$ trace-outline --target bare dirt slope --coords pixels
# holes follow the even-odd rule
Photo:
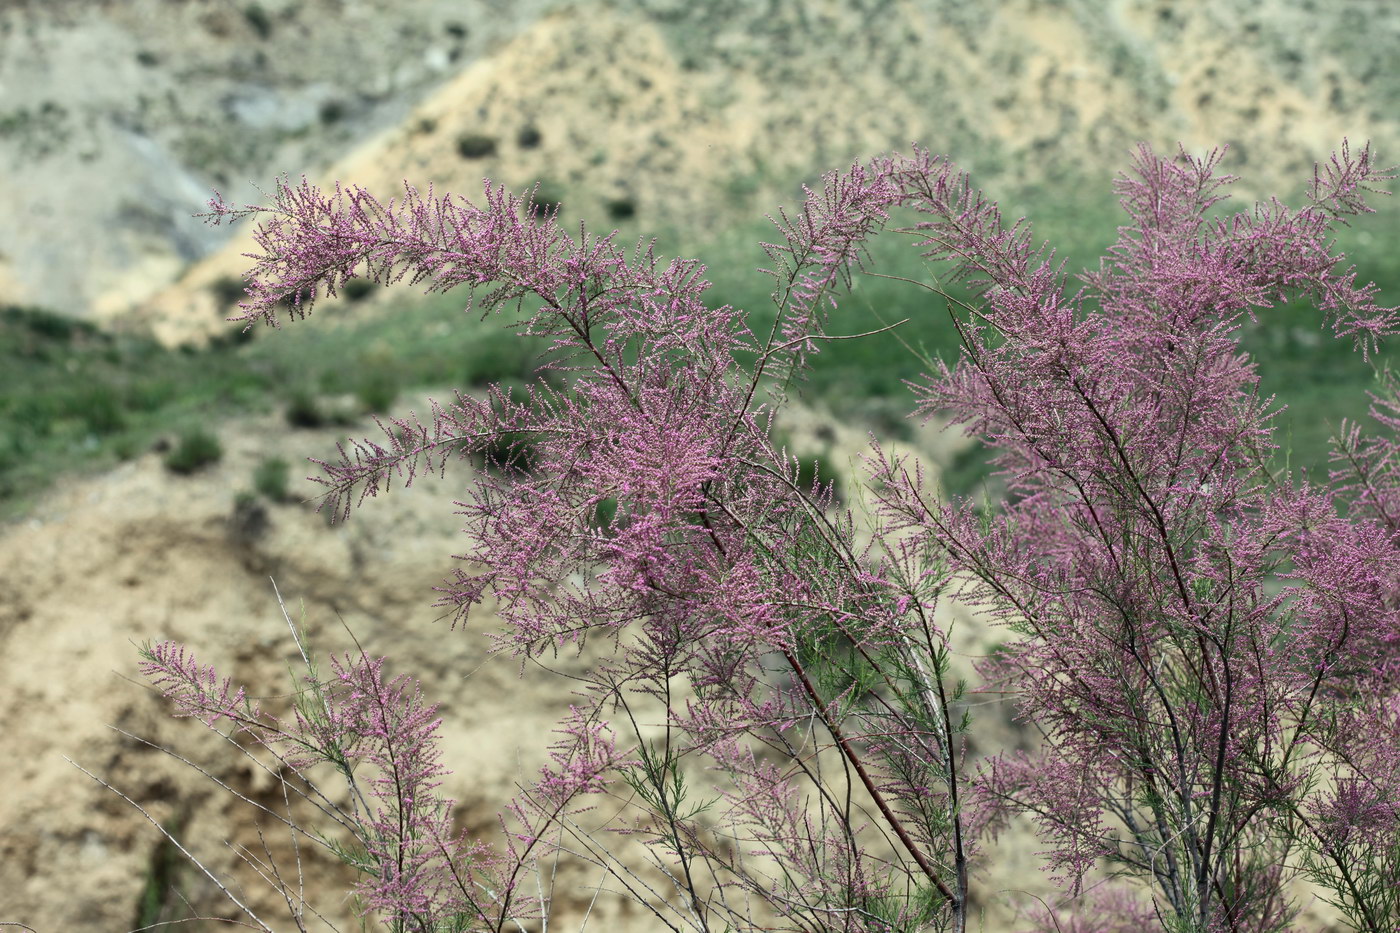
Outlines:
[[[516,186],[542,180],[570,189],[569,214],[608,223],[607,204],[627,201],[643,231],[674,224],[694,234],[791,203],[796,183],[857,158],[917,142],[954,156],[987,182],[1108,176],[1138,141],[1200,149],[1227,143],[1259,192],[1289,188],[1344,135],[1375,140],[1383,153],[1400,150],[1394,115],[1400,84],[1392,53],[1400,36],[1400,8],[1361,1],[1004,0],[971,4],[946,0],[807,0],[801,2],[618,0],[612,2],[369,0],[131,0],[100,2],[17,0],[0,11],[0,299],[111,317],[136,309],[171,339],[212,326],[195,291],[218,274],[240,274],[244,247],[192,219],[215,186],[233,201],[252,200],[281,173],[340,179],[392,194],[405,179],[476,195],[483,174]],[[468,135],[493,145],[461,146]],[[181,277],[183,287],[151,299]]]
[[[324,432],[287,436],[278,418],[227,424],[220,434],[228,450],[218,467],[174,483],[154,453],[106,477],[73,484],[51,497],[28,522],[0,538],[6,597],[0,615],[0,639],[6,658],[5,688],[0,695],[5,740],[18,774],[0,804],[0,912],[44,931],[117,931],[135,927],[145,886],[153,880],[173,903],[161,919],[180,915],[164,886],[176,881],[204,915],[233,916],[217,890],[193,872],[166,870],[160,836],[137,811],[63,760],[70,757],[126,792],[221,872],[236,864],[223,841],[259,847],[248,813],[197,773],[111,727],[176,747],[242,792],[270,804],[273,783],[195,723],[172,720],[136,673],[138,643],[169,638],[187,642],[223,672],[251,685],[253,695],[284,695],[296,650],[268,578],[274,576],[295,617],[301,606],[320,651],[353,649],[346,626],[371,654],[392,654],[395,671],[422,677],[442,710],[461,817],[474,832],[494,830],[494,813],[511,795],[513,783],[541,765],[553,723],[567,711],[568,691],[558,683],[523,677],[509,659],[487,662],[485,646],[492,615],[468,633],[436,620],[431,588],[454,565],[450,555],[462,548],[450,500],[469,484],[469,469],[446,482],[427,480],[347,524],[333,526],[303,503],[266,507],[265,522],[247,512],[235,516],[234,495],[263,456],[330,452],[335,439]],[[344,929],[353,927],[338,866],[309,847],[303,852],[312,900]],[[271,894],[244,870],[245,895],[271,918],[283,916]],[[273,836],[273,844],[285,860],[286,840]],[[299,481],[297,493],[309,496],[315,487]]]
[[[552,4],[539,0],[396,0],[392,3],[339,0],[11,0],[0,5],[0,297],[5,302],[41,305],[79,316],[124,310],[178,276],[186,266],[217,248],[225,237],[195,219],[214,187],[247,199],[279,172],[318,172],[367,136],[397,123],[424,94],[471,63],[481,61]]]
[[[500,626],[487,605],[467,629],[450,630],[432,607],[432,588],[454,565],[451,555],[465,549],[450,500],[465,496],[473,475],[468,465],[363,507],[348,523],[331,525],[307,503],[261,504],[262,515],[235,507],[235,497],[263,457],[329,455],[338,436],[326,431],[289,433],[271,416],[225,424],[219,432],[227,451],[218,465],[188,478],[172,479],[154,452],[104,477],[70,482],[46,499],[27,521],[0,536],[5,599],[0,604],[0,649],[6,660],[0,719],[13,773],[0,803],[0,920],[21,920],[40,931],[110,933],[135,928],[139,919],[179,920],[183,895],[201,916],[236,917],[221,893],[176,855],[140,812],[73,766],[74,762],[115,786],[176,834],[221,877],[232,872],[234,892],[274,922],[286,916],[273,892],[240,863],[226,844],[262,851],[252,813],[197,772],[136,738],[174,748],[244,795],[270,806],[278,801],[275,783],[194,721],[176,720],[138,676],[137,643],[178,639],[276,708],[298,654],[277,603],[270,576],[322,652],[354,650],[347,627],[371,655],[389,654],[393,670],[423,678],[429,699],[442,703],[446,763],[455,770],[445,792],[459,801],[458,819],[467,829],[494,839],[496,813],[539,764],[570,699],[568,681],[487,653],[487,634]],[[591,929],[650,930],[651,916],[621,897],[592,898],[598,872],[567,865],[556,884],[556,928],[575,929],[591,903]],[[852,491],[864,436],[858,431],[798,405],[782,425],[798,453],[822,455]],[[312,847],[302,847],[308,900],[342,929],[355,929],[342,867]],[[998,885],[1044,889],[1028,844],[1021,857],[1002,860]],[[960,636],[970,653],[982,653],[992,636],[964,614]],[[268,840],[285,868],[296,863],[286,839],[269,831]],[[1008,910],[989,889],[985,901],[994,919]],[[318,487],[301,480],[292,491],[309,498]],[[163,909],[142,915],[147,896]],[[895,443],[891,454],[919,454]]]
[[[473,474],[466,464],[365,505],[346,523],[332,525],[312,507],[316,486],[304,480],[291,484],[296,502],[238,511],[235,498],[262,459],[278,455],[314,471],[301,457],[329,455],[340,436],[331,431],[287,432],[279,417],[265,416],[221,425],[225,456],[216,466],[187,478],[172,478],[153,452],[108,475],[65,483],[24,522],[0,534],[0,653],[6,660],[0,688],[0,736],[13,772],[0,799],[0,920],[20,920],[42,933],[119,933],[156,920],[238,916],[222,893],[172,849],[141,812],[74,766],[81,766],[130,796],[278,929],[290,929],[281,900],[235,855],[235,846],[261,854],[264,840],[289,873],[298,855],[265,818],[261,837],[252,811],[193,769],[153,747],[171,747],[238,792],[268,806],[278,806],[277,784],[195,721],[177,720],[139,676],[136,644],[177,639],[274,708],[284,702],[299,655],[278,605],[271,576],[295,619],[304,619],[321,654],[356,650],[349,631],[371,656],[389,655],[392,673],[420,677],[428,700],[442,704],[445,764],[454,771],[443,792],[458,801],[458,825],[489,840],[497,835],[496,813],[535,771],[570,700],[568,680],[487,652],[488,634],[501,626],[488,604],[456,631],[440,620],[431,588],[446,576],[465,547],[450,500],[467,496]],[[981,931],[1011,930],[1017,911],[1053,894],[1028,825],[1004,834],[976,889]],[[604,880],[596,868],[566,862],[554,880],[553,928],[630,932],[655,929],[655,918],[626,897],[594,893]],[[796,454],[819,457],[836,474],[859,518],[860,456],[868,450],[868,434],[819,410],[793,404],[779,425]],[[308,914],[310,930],[357,929],[345,868],[311,845],[300,850],[305,895],[329,923]],[[961,608],[946,606],[962,674],[1003,635]],[[982,704],[973,738],[977,753],[1027,746],[1032,737],[1009,719],[1010,710]],[[910,445],[886,443],[887,454],[921,461],[932,485],[953,440],[932,425]],[[588,660],[565,657],[555,663],[566,672]],[[429,408],[423,397],[403,407]]]
[[[1383,152],[1400,150],[1393,105],[1400,87],[1389,56],[1400,33],[1400,9],[1381,14],[1369,5],[1364,35],[1354,30],[1361,7],[1329,6],[1326,14],[1306,4],[1097,2],[1012,0],[992,3],[577,4],[543,17],[489,59],[475,64],[428,94],[404,121],[345,153],[320,174],[390,197],[406,183],[480,197],[482,175],[518,188],[542,181],[549,191],[567,191],[566,216],[609,230],[617,220],[608,208],[623,203],[641,232],[675,227],[695,239],[799,199],[798,184],[858,159],[917,143],[952,156],[991,187],[1088,181],[1102,191],[1139,141],[1170,151],[1180,142],[1198,152],[1229,143],[1231,169],[1249,176],[1238,196],[1295,190],[1341,138],[1373,139]],[[225,247],[135,310],[135,318],[170,342],[195,339],[223,325],[209,286],[246,268],[251,233],[245,228]]]

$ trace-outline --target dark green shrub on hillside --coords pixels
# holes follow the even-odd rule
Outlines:
[[[284,414],[286,422],[292,427],[312,429],[326,426],[330,422],[318,400],[309,390],[297,389],[290,394]]]
[[[172,472],[182,475],[189,475],[220,460],[223,452],[217,437],[201,428],[195,428],[182,433],[176,446],[165,456],[165,466]]]
[[[606,202],[605,208],[610,219],[615,222],[632,219],[636,213],[636,205],[634,200],[630,198],[616,198]]]
[[[339,122],[345,118],[347,111],[346,104],[342,100],[333,99],[322,102],[318,110],[318,118],[322,124],[331,125]]]
[[[498,473],[528,472],[532,470],[537,459],[537,449],[519,432],[508,432],[497,436],[487,443],[478,446],[472,451],[474,455],[473,459],[479,468]]]
[[[536,185],[529,202],[529,210],[532,216],[539,218],[549,215],[557,215],[562,210],[564,193],[562,187],[553,181],[540,181]]]
[[[275,457],[263,459],[255,469],[253,475],[253,486],[257,492],[272,502],[283,502],[289,500],[289,466],[286,460]]]
[[[833,486],[834,499],[839,502],[841,498],[841,488],[839,480],[830,466],[828,457],[825,469],[821,469],[821,458],[811,456],[798,458],[797,486],[804,492],[809,492],[819,480],[824,489],[828,484]]]
[[[0,315],[5,323],[26,327],[38,335],[58,340],[67,340],[80,324],[76,321],[43,309],[16,305],[7,305],[0,309]]]
[[[232,276],[222,276],[210,284],[209,289],[217,304],[219,313],[223,314],[229,307],[237,304],[246,295],[246,286],[242,279]]]
[[[599,501],[595,508],[593,523],[595,527],[606,530],[611,528],[615,520],[619,504],[617,498],[608,497]]]
[[[497,143],[494,137],[476,133],[466,133],[457,138],[457,149],[460,156],[465,159],[478,159],[491,156],[496,153]]]
[[[500,382],[525,381],[533,374],[536,359],[529,344],[515,335],[506,333],[486,333],[465,347],[463,353],[465,357],[463,372],[466,383],[474,387],[481,387]]]
[[[111,435],[125,427],[127,421],[119,396],[106,387],[98,385],[84,385],[77,390],[72,404],[74,413],[78,415],[91,433],[98,435]]]
[[[398,367],[391,357],[368,353],[354,373],[353,391],[361,411],[367,414],[380,414],[388,411],[398,396],[401,382]]]
[[[266,40],[272,35],[273,23],[270,13],[258,3],[253,3],[244,8],[243,14],[249,25],[260,39]]]
[[[235,541],[244,545],[251,544],[266,533],[270,525],[269,513],[265,504],[259,500],[256,494],[243,490],[235,496],[233,510],[229,518],[229,529]]]
[[[347,280],[339,290],[347,301],[354,303],[364,300],[379,287],[372,280],[364,278],[355,278]]]

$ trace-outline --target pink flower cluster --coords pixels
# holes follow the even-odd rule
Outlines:
[[[1127,220],[1114,247],[1072,290],[1063,265],[943,159],[921,151],[832,174],[768,246],[777,312],[767,333],[751,333],[743,310],[706,305],[704,269],[534,217],[527,199],[487,184],[484,206],[411,188],[385,204],[362,190],[282,183],[271,208],[212,207],[215,219],[255,214],[259,248],[242,320],[275,324],[280,307],[300,317],[352,277],[474,289],[483,311],[525,307],[524,332],[551,338],[568,381],[434,404],[430,418],[398,417],[322,466],[329,507],[345,515],[356,502],[506,437],[533,446],[530,462],[479,475],[461,503],[468,544],[441,600],[462,614],[491,594],[507,627],[499,646],[539,662],[590,639],[612,647],[588,672],[549,766],[509,809],[521,822],[504,872],[512,879],[532,852],[572,847],[674,928],[762,928],[754,897],[791,930],[967,930],[976,844],[1018,813],[1033,816],[1047,842],[1050,867],[1072,896],[1101,869],[1135,878],[1141,899],[1118,892],[1043,916],[1042,928],[1282,931],[1291,920],[1287,882],[1301,872],[1331,890],[1357,929],[1382,931],[1400,909],[1395,693],[1400,472],[1396,440],[1343,433],[1334,483],[1320,487],[1274,470],[1271,414],[1238,332],[1282,299],[1303,295],[1366,355],[1400,323],[1336,253],[1330,234],[1388,174],[1346,145],[1314,178],[1308,205],[1295,210],[1276,201],[1224,216],[1220,155],[1161,157],[1144,146],[1118,187]],[[876,448],[869,465],[880,525],[872,545],[857,549],[852,513],[834,509],[830,486],[807,484],[769,430],[787,387],[821,348],[840,289],[869,262],[864,247],[899,207],[920,212],[914,235],[927,258],[947,263],[970,292],[944,295],[963,347],[956,363],[935,362],[915,389],[919,414],[946,413],[993,449],[1009,494],[992,515],[967,502],[939,502],[918,470]],[[430,708],[376,665],[345,664],[325,692],[327,718],[298,718],[293,734],[316,753],[372,763],[379,807],[364,825],[374,906],[400,917],[462,916],[494,930],[508,918],[467,899],[441,801]],[[934,610],[949,597],[975,605],[1014,634],[980,669],[1045,736],[1035,753],[968,760],[968,703]],[[578,797],[626,788],[651,817],[624,830],[644,837],[674,892],[659,893],[580,827]],[[181,711],[227,717],[240,697],[165,646],[150,663]],[[734,785],[709,803],[695,804],[685,764],[705,759]],[[639,725],[641,703],[663,705],[660,740]],[[1400,401],[1378,399],[1382,424],[1400,428]],[[620,751],[615,729],[636,735]]]
[[[506,859],[485,844],[452,831],[453,801],[436,794],[442,776],[436,707],[426,704],[416,683],[404,675],[388,680],[384,676],[385,659],[331,658],[331,676],[321,681],[310,668],[290,718],[278,719],[245,699],[242,688],[231,694],[229,680],[217,682],[210,667],[201,665],[184,648],[167,641],[143,650],[142,672],[176,702],[176,715],[199,717],[213,728],[222,719],[233,721],[236,731],[268,749],[284,767],[305,779],[288,790],[312,802],[339,831],[339,839],[326,832],[332,827],[301,828],[308,838],[355,864],[362,874],[355,890],[366,910],[374,911],[391,929],[427,933],[454,922],[480,928],[498,923],[502,913],[529,916],[532,904],[511,904],[515,885]],[[349,784],[349,804],[339,802],[310,778],[312,768],[329,763]]]

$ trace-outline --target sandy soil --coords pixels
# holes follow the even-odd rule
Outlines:
[[[495,833],[495,816],[519,779],[541,765],[552,727],[565,711],[569,692],[557,677],[487,654],[485,634],[498,625],[488,608],[468,629],[450,630],[433,609],[431,587],[448,572],[462,547],[450,503],[471,481],[468,467],[365,506],[346,524],[331,525],[306,502],[266,506],[265,523],[235,513],[234,498],[263,456],[292,459],[331,450],[337,436],[325,431],[288,433],[275,415],[222,425],[225,456],[215,467],[187,478],[171,478],[153,452],[106,476],[66,483],[0,539],[6,598],[0,605],[0,643],[7,661],[0,717],[16,773],[0,808],[0,917],[21,919],[41,931],[116,931],[131,928],[146,883],[174,883],[204,916],[233,916],[219,891],[188,867],[166,872],[171,854],[143,814],[74,766],[81,766],[120,790],[180,837],[217,874],[237,878],[236,892],[273,918],[283,915],[271,890],[257,881],[224,843],[260,848],[251,812],[194,770],[144,742],[173,748],[237,790],[265,804],[275,803],[276,783],[196,723],[173,719],[137,673],[137,643],[177,638],[258,695],[284,696],[296,649],[279,611],[270,576],[296,616],[301,611],[321,651],[351,649],[347,627],[371,654],[390,654],[394,670],[422,678],[431,699],[442,704],[448,764],[456,771],[445,791],[460,802],[458,819],[473,832]],[[794,406],[782,426],[798,452],[853,467],[865,437],[821,413]],[[321,853],[302,848],[310,899],[344,930],[351,911],[333,892],[345,889],[346,872]],[[570,887],[598,883],[582,866],[561,875],[555,920],[561,930],[577,924],[592,895]],[[593,929],[650,929],[623,923],[637,908],[621,899],[603,897],[591,908]],[[1002,863],[1039,891],[1033,859]],[[986,640],[965,617],[960,637],[979,654]],[[274,853],[292,862],[286,839],[269,834]],[[315,487],[301,481],[294,491],[309,497]],[[181,916],[173,898],[163,920]],[[891,452],[921,455],[900,444]]]

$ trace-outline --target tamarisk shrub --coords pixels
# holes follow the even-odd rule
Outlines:
[[[1068,901],[1039,919],[1045,930],[1283,931],[1296,913],[1287,884],[1301,873],[1321,885],[1357,930],[1393,930],[1400,878],[1400,713],[1395,694],[1400,456],[1394,441],[1343,431],[1333,485],[1272,471],[1271,408],[1237,339],[1243,321],[1290,294],[1312,298],[1337,332],[1368,354],[1398,323],[1333,251],[1330,233],[1387,174],[1346,145],[1314,177],[1308,204],[1223,214],[1219,156],[1162,158],[1143,146],[1119,188],[1128,219],[1115,246],[1072,294],[1062,265],[943,159],[920,150],[830,175],[769,246],[776,313],[767,333],[753,334],[742,309],[707,307],[702,266],[560,227],[553,213],[488,182],[483,206],[411,188],[384,204],[360,189],[282,182],[270,207],[233,208],[215,197],[211,219],[258,218],[258,247],[242,320],[278,325],[359,279],[472,289],[482,310],[524,309],[523,332],[551,339],[563,380],[434,404],[431,417],[384,420],[384,439],[355,441],[321,464],[326,506],[345,517],[355,504],[504,437],[530,444],[531,458],[478,474],[461,508],[469,544],[440,601],[460,616],[491,595],[506,626],[496,647],[537,663],[590,641],[611,646],[591,667],[547,767],[504,812],[504,852],[451,834],[429,710],[406,680],[385,682],[381,661],[343,659],[324,682],[313,673],[296,719],[272,723],[172,644],[149,648],[144,666],[186,715],[239,717],[304,776],[311,763],[330,762],[355,788],[360,763],[377,775],[350,814],[335,808],[366,904],[394,930],[497,929],[550,912],[550,893],[521,885],[530,861],[565,850],[596,864],[670,929],[967,930],[972,867],[1012,813],[1035,818]],[[772,440],[773,415],[824,340],[835,299],[896,207],[921,214],[905,232],[972,286],[967,301],[926,285],[959,328],[962,356],[914,384],[920,415],[946,412],[995,449],[1008,494],[994,511],[939,500],[919,470],[876,447],[868,465],[876,526],[870,545],[856,547],[854,517]],[[1008,690],[1045,737],[1039,752],[967,759],[967,700],[949,665],[953,647],[934,610],[947,597],[971,602],[1011,629],[1012,641],[980,666],[988,688]],[[577,818],[591,798],[624,795],[649,815],[612,829],[641,837],[669,889],[653,887]],[[704,759],[731,783],[718,798],[697,799],[682,765]],[[659,739],[636,725],[642,697],[667,708]],[[1092,870],[1117,884],[1078,899]],[[1400,428],[1400,403],[1389,401],[1381,423]]]
[[[1132,177],[1117,186],[1131,223],[1078,294],[1067,299],[1054,265],[1029,252],[1026,238],[1000,232],[994,209],[974,203],[954,218],[923,225],[935,254],[972,256],[962,267],[985,287],[985,300],[961,325],[965,352],[955,369],[939,366],[921,389],[923,411],[947,410],[995,445],[1010,494],[997,520],[987,525],[964,506],[931,506],[907,473],[883,470],[893,492],[886,501],[928,544],[937,543],[970,580],[963,593],[1022,636],[983,670],[1017,689],[1023,709],[1047,734],[1041,754],[996,758],[974,786],[984,798],[1033,814],[1053,843],[1052,864],[1074,888],[1097,858],[1154,882],[1159,913],[1168,929],[1265,931],[1286,928],[1291,912],[1281,884],[1291,847],[1303,847],[1311,874],[1331,887],[1351,920],[1361,929],[1390,929],[1396,917],[1394,713],[1386,711],[1397,644],[1395,531],[1372,517],[1391,489],[1374,469],[1352,489],[1359,511],[1340,492],[1269,472],[1269,402],[1258,397],[1255,370],[1234,339],[1243,317],[1293,291],[1308,296],[1365,352],[1395,327],[1395,309],[1376,306],[1373,286],[1358,287],[1329,251],[1328,231],[1335,218],[1364,209],[1359,193],[1379,177],[1366,149],[1354,157],[1346,146],[1312,182],[1310,206],[1294,213],[1276,202],[1210,222],[1205,213],[1221,199],[1216,155],[1165,161],[1142,148]],[[1389,444],[1361,449],[1353,431],[1354,463],[1385,462]]]

